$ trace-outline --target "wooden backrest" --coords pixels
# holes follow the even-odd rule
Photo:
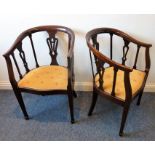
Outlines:
[[[10,67],[12,67],[12,61],[14,61],[15,66],[18,72],[20,80],[23,76],[22,72],[21,74],[21,70],[18,60],[17,62],[15,51],[18,51],[19,56],[25,69],[25,73],[24,74],[29,72],[31,70],[30,68],[27,60],[25,54],[27,51],[24,50],[23,45],[23,40],[26,38],[28,38],[29,42],[30,45],[33,53],[33,57],[35,62],[35,66],[36,68],[40,66],[37,55],[37,51],[35,48],[35,44],[32,36],[38,32],[45,32],[49,35],[48,36],[46,39],[47,46],[49,49],[49,55],[51,59],[50,65],[59,65],[57,60],[57,56],[58,54],[57,49],[59,41],[57,34],[59,32],[63,32],[61,33],[67,34],[68,40],[67,44],[68,48],[68,56],[73,55],[74,37],[75,39],[74,33],[72,30],[66,27],[62,26],[48,25],[50,26],[41,26],[32,28],[27,30],[20,34],[16,40],[13,45],[8,51],[8,52],[4,54],[5,59],[6,57],[8,67],[9,73],[14,71],[11,71]]]

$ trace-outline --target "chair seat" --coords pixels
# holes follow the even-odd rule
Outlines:
[[[50,65],[52,66],[43,66],[32,70],[23,77],[18,83],[18,87],[21,88],[32,89],[40,91],[57,90],[65,90],[67,89],[68,79],[68,69],[66,67],[60,66]]]
[[[137,70],[133,69],[133,70],[130,74],[130,81],[132,89],[132,95],[134,95],[141,87],[143,83],[145,75],[145,72],[144,72]],[[115,96],[123,100],[125,100],[125,94],[124,77],[124,72],[120,70],[118,70],[116,80],[115,92]],[[110,94],[111,94],[113,83],[113,77],[114,71],[113,67],[107,67],[109,68],[105,68],[105,71],[103,77],[103,82],[104,80],[103,87],[104,91]],[[99,75],[98,73],[95,77],[95,83],[98,88],[99,86]]]

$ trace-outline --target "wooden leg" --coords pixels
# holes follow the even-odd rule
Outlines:
[[[97,99],[98,95],[96,91],[94,90],[93,90],[92,103],[89,110],[88,115],[89,116],[91,116],[93,111],[96,104]]]
[[[139,95],[138,97],[137,106],[139,106],[141,101],[141,96],[142,98],[143,90]]]
[[[72,77],[73,75],[72,82],[75,86],[74,82],[75,84],[75,74],[73,72],[73,74]],[[73,90],[73,94],[74,98],[77,98],[77,92],[76,94],[75,90]],[[73,87],[74,89],[74,86]]]
[[[74,109],[73,104],[73,91],[69,91],[68,94],[69,106],[71,119],[71,120],[72,125],[75,121],[74,120],[74,111],[73,107]]]
[[[129,105],[128,107],[124,107],[123,112],[121,124],[119,135],[119,136],[123,136],[123,132],[126,121],[129,109]]]
[[[14,92],[19,104],[24,115],[24,118],[27,120],[29,120],[29,117],[26,110],[23,100],[21,93],[19,90],[14,90]]]
[[[73,96],[76,98],[77,98],[77,94],[74,90],[73,92]]]

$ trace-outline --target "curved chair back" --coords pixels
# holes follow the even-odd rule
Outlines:
[[[95,80],[95,75],[99,74],[99,87],[96,89],[103,90],[103,86],[104,80],[103,82],[104,71],[107,66],[107,65],[113,67],[114,69],[114,74],[112,90],[110,95],[112,95],[115,99],[115,88],[118,70],[120,70],[124,72],[124,83],[126,95],[126,100],[131,100],[132,96],[132,92],[131,87],[129,75],[133,70],[133,69],[137,69],[137,62],[139,54],[139,52],[141,48],[145,48],[145,73],[146,71],[144,83],[139,91],[140,91],[144,88],[147,77],[149,72],[150,67],[150,63],[149,48],[153,45],[145,43],[144,43],[137,40],[125,33],[117,29],[111,28],[97,28],[92,30],[87,33],[86,38],[87,44],[90,50],[90,55],[92,70],[93,76],[93,80]],[[123,54],[122,58],[119,58],[123,61],[120,63],[114,61],[113,57],[114,53],[113,48],[115,36],[117,36],[123,40],[124,44],[122,48]],[[98,37],[101,33],[103,36],[108,33],[110,42],[109,47],[109,57],[105,56],[105,54],[102,54],[100,48],[100,44],[98,41]],[[126,66],[127,56],[130,47],[128,45],[132,43],[135,44],[137,49],[136,50],[136,55],[135,55],[133,67],[130,67]],[[93,59],[95,62],[96,69],[94,68],[94,64]]]
[[[14,43],[10,49],[3,55],[5,58],[7,63],[9,74],[10,82],[12,83],[16,83],[15,75],[14,74],[12,64],[14,62],[16,68],[19,75],[19,79],[22,79],[24,75],[34,68],[30,68],[30,67],[29,63],[33,62],[32,61],[33,58],[35,63],[35,68],[42,66],[39,63],[37,52],[34,39],[33,38],[34,34],[41,32],[45,32],[48,36],[47,35],[46,42],[47,46],[49,49],[49,54],[51,61],[50,60],[50,65],[59,65],[58,62],[57,58],[58,54],[57,49],[58,49],[59,39],[57,34],[60,32],[67,35],[67,43],[68,49],[67,58],[72,57],[73,53],[74,39],[75,39],[74,32],[70,29],[66,27],[62,26],[50,25],[46,26],[40,26],[29,29],[25,31],[19,35]],[[28,63],[26,55],[27,51],[24,48],[23,42],[27,39],[27,37],[33,53],[31,60]],[[25,69],[25,71],[22,75],[22,70],[20,66],[21,65],[21,61]],[[20,58],[20,62],[17,60]],[[17,58],[17,54],[18,56],[19,58]]]

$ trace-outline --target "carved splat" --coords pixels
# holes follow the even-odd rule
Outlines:
[[[122,63],[124,66],[127,59],[127,55],[129,48],[129,41],[125,40],[124,41],[123,52]]]
[[[57,56],[57,52],[58,40],[59,39],[55,38],[55,35],[51,35],[49,36],[51,37],[47,38],[47,42],[49,49],[50,52],[49,53],[51,57],[51,65],[58,65],[57,58],[56,60]]]
[[[22,60],[24,66],[27,73],[30,71],[28,67],[28,63],[27,65],[25,54],[24,51],[22,47],[22,42],[20,42],[17,47],[18,51],[19,51],[19,55]]]

